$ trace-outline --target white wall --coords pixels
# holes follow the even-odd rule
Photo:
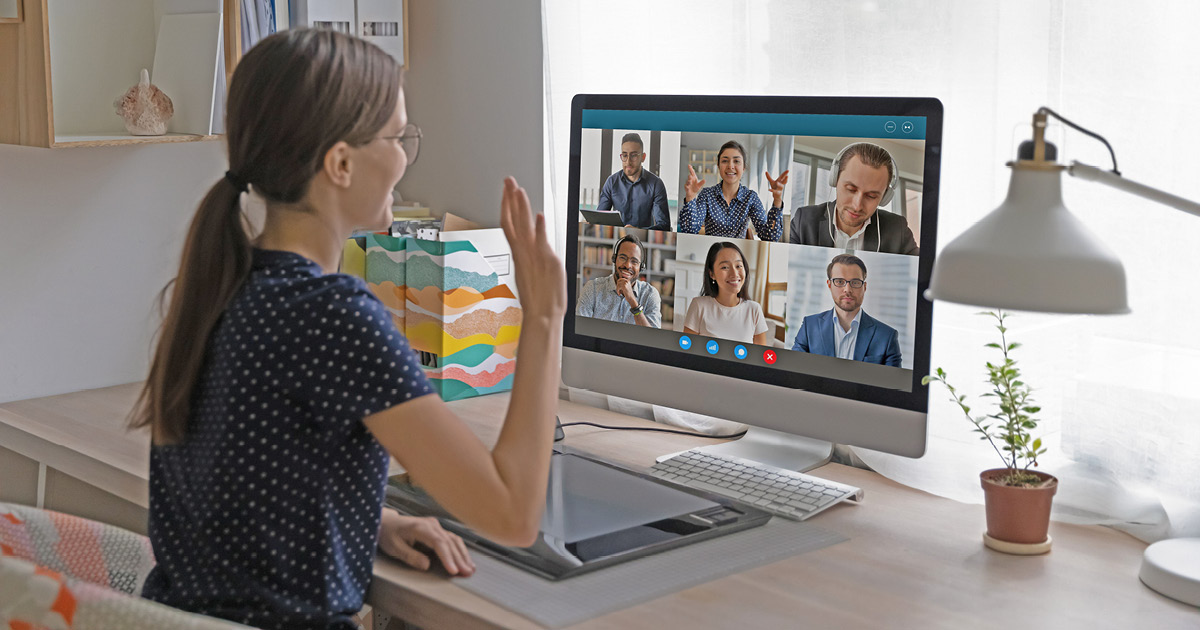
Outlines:
[[[0,145],[0,402],[55,394],[141,380],[147,370],[157,293],[176,271],[184,233],[199,200],[225,169],[224,149],[219,141],[130,147],[44,150]],[[514,174],[540,209],[543,195],[541,12],[539,0],[500,3],[411,0],[409,5],[410,69],[407,79],[409,116],[426,133],[419,160],[408,172],[399,189],[406,196],[492,226],[498,225],[501,179]]]
[[[0,402],[143,380],[147,368],[156,294],[175,273],[186,227],[202,194],[223,174],[225,160],[220,141],[108,148],[44,149],[0,145]]]
[[[543,96],[541,0],[511,0],[507,2],[412,0],[408,1],[410,66],[406,77],[406,95],[409,119],[424,131],[418,162],[411,167],[398,188],[404,198],[458,214],[490,227],[498,226],[502,178],[513,175],[528,193],[535,209],[543,208]]]

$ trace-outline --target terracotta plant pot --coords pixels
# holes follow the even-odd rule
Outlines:
[[[991,538],[1002,541],[1021,544],[1038,544],[1047,541],[1052,499],[1057,489],[1057,479],[1051,475],[1036,471],[1029,472],[1051,482],[1041,487],[1031,488],[1006,486],[997,481],[1008,473],[1008,468],[985,470],[979,474],[985,497],[987,533]]]

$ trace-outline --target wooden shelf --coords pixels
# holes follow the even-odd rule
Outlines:
[[[69,135],[57,136],[50,148],[71,148],[116,146],[146,144],[174,143],[204,141],[220,139],[221,135],[168,134],[161,136],[140,136],[113,134],[100,135],[79,136]]]
[[[102,6],[89,11],[79,7],[76,0],[15,0],[22,19],[0,19],[0,143],[47,148],[79,148],[204,141],[215,139],[216,135],[170,134],[159,136],[134,136],[125,132],[124,125],[111,103],[136,83],[140,69],[151,69],[154,65],[158,24],[155,19],[169,7],[165,0],[105,0]],[[213,13],[223,10],[227,19],[224,28],[240,23],[240,3],[235,0],[209,0]],[[236,45],[241,37],[226,35],[224,55],[229,72],[239,57]]]

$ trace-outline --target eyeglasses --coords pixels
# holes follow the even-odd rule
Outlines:
[[[848,283],[852,289],[860,289],[866,285],[865,281],[860,279],[854,279],[848,280],[841,278],[831,278],[830,281],[834,287],[841,288],[845,287]]]
[[[630,264],[636,267],[640,267],[640,260],[636,258],[631,258],[624,254],[619,254],[616,260],[622,264]]]
[[[399,141],[407,157],[407,165],[411,165],[415,163],[418,155],[422,133],[419,127],[410,123],[405,126],[401,134],[392,136],[383,136],[378,139],[393,140]]]
[[[631,153],[627,153],[623,152],[619,154],[619,156],[622,162],[631,161],[635,159],[639,159],[642,154],[641,152]]]

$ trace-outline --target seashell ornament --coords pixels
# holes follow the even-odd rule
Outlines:
[[[167,128],[167,123],[174,114],[172,100],[158,88],[150,83],[148,70],[142,68],[139,83],[131,88],[121,97],[114,102],[116,113],[124,119],[127,131],[133,135],[142,136],[165,135]]]

